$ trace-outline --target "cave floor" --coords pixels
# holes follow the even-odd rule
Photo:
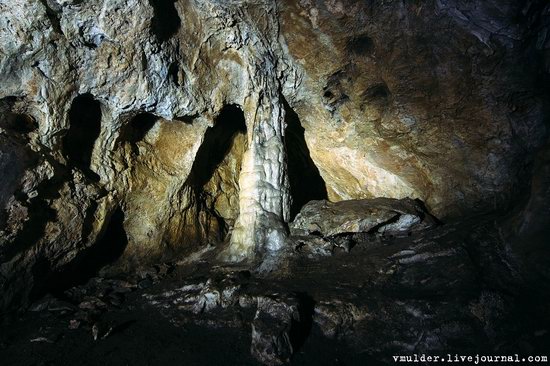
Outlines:
[[[245,269],[220,265],[212,266],[209,256],[191,264],[163,264],[123,278],[93,278],[88,283],[37,301],[28,312],[4,318],[0,326],[0,359],[3,365],[122,365],[224,364],[257,365],[260,359],[272,365],[284,359],[284,349],[272,349],[287,334],[293,350],[290,363],[294,365],[316,365],[391,364],[391,355],[430,354],[497,354],[544,355],[550,343],[550,310],[546,277],[525,278],[506,256],[506,246],[496,219],[473,219],[398,238],[356,236],[351,251],[335,247],[332,255],[320,255],[306,244],[294,252],[272,273],[254,273]]]

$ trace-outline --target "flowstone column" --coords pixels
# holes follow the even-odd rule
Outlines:
[[[278,251],[282,249],[285,244],[287,232],[284,222],[288,221],[290,202],[289,187],[286,164],[286,155],[284,143],[284,108],[277,93],[263,90],[250,99],[244,106],[248,129],[248,150],[244,153],[239,182],[240,189],[239,198],[239,204],[240,212],[233,231],[229,248],[226,252],[226,259],[230,261],[252,260],[258,257],[276,256]]]

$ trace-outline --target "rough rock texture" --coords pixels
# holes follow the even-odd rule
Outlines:
[[[251,354],[264,364],[271,365],[283,364],[289,361],[293,351],[291,336],[293,322],[299,322],[300,318],[298,310],[298,304],[293,304],[293,301],[280,301],[269,298],[259,298],[256,312],[252,324]]]
[[[543,83],[548,80],[548,35],[548,5],[543,2],[488,1],[480,2],[445,1],[423,2],[389,1],[322,1],[304,0],[282,8],[282,29],[289,51],[298,64],[302,80],[292,104],[302,121],[311,155],[327,185],[330,200],[372,197],[421,198],[439,218],[506,204],[522,184],[518,177],[528,173],[530,155],[544,142]]]
[[[47,296],[31,305],[30,311],[0,322],[0,357],[7,364],[33,364],[47,360],[53,363],[96,365],[106,359],[115,364],[207,364],[276,365],[288,362],[293,365],[357,364],[380,365],[392,364],[394,355],[429,354],[433,355],[462,354],[498,355],[546,355],[550,338],[550,274],[547,270],[549,225],[542,227],[541,222],[548,222],[548,206],[538,207],[550,198],[547,182],[550,170],[543,167],[549,152],[545,151],[538,159],[532,194],[516,212],[497,215],[485,214],[399,236],[382,235],[378,233],[342,234],[353,237],[356,243],[349,251],[335,250],[327,254],[292,247],[287,264],[267,273],[255,273],[242,266],[215,261],[221,248],[209,248],[198,258],[190,257],[178,264],[165,263],[120,277],[97,277],[54,296]],[[514,222],[522,221],[521,231]]]
[[[534,154],[545,141],[544,87],[550,69],[548,7],[545,1],[488,1],[478,4],[453,0],[421,2],[394,1],[308,0],[156,1],[138,0],[88,1],[66,0],[0,0],[0,205],[0,308],[22,303],[62,279],[72,282],[74,272],[91,263],[90,273],[120,254],[119,266],[128,268],[168,258],[183,258],[208,245],[223,242],[227,248],[220,256],[227,261],[252,261],[275,255],[289,245],[286,224],[309,199],[345,200],[378,197],[421,199],[440,218],[508,206],[528,186]]]
[[[382,198],[377,199],[345,201],[333,203],[326,201],[312,201],[304,206],[290,226],[290,232],[294,235],[301,235],[316,234],[324,236],[331,236],[350,233],[369,233],[406,234],[416,230],[420,230],[436,225],[436,220],[421,207],[419,203],[409,199],[402,200]]]

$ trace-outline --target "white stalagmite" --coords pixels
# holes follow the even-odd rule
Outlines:
[[[237,261],[254,258],[255,253],[264,254],[271,254],[279,250],[284,246],[287,233],[283,222],[288,220],[290,200],[284,143],[284,108],[274,87],[267,85],[264,89],[256,94],[247,111],[246,116],[249,127],[249,148],[244,155],[241,173],[239,178],[240,194],[239,203],[240,213],[232,234],[230,246],[226,254],[228,260]]]

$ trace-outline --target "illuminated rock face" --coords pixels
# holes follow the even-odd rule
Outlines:
[[[288,223],[309,199],[328,199],[332,201],[377,197],[420,198],[437,217],[451,217],[471,212],[506,206],[529,180],[529,162],[544,140],[543,93],[536,82],[548,78],[543,56],[549,52],[543,1],[524,9],[515,1],[488,1],[476,8],[451,0],[428,4],[402,2],[312,1],[192,1],[115,0],[111,1],[33,0],[0,0],[0,123],[0,175],[5,178],[0,189],[0,280],[5,292],[2,305],[23,300],[56,273],[78,267],[106,233],[123,232],[121,268],[169,258],[182,258],[210,244],[223,243],[221,258],[227,261],[259,261],[285,247]]]
[[[422,199],[438,217],[450,217],[506,204],[522,186],[517,174],[526,174],[525,163],[544,139],[543,105],[534,87],[546,72],[533,72],[537,67],[536,54],[549,53],[541,41],[526,53],[518,49],[534,29],[527,25],[537,21],[537,13],[545,4],[532,2],[529,6],[508,1],[475,3],[452,1],[439,1],[434,3],[333,1],[307,0],[284,7],[281,17],[281,29],[302,79],[292,106],[301,118],[311,155],[327,185],[330,200],[378,197],[409,197]],[[510,22],[512,14],[517,14],[520,23]]]

